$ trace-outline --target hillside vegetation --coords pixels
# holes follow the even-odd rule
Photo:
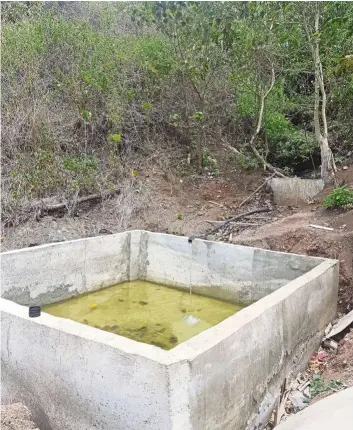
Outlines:
[[[327,157],[324,168],[333,174],[335,164],[344,163],[353,153],[353,4],[349,2],[304,3],[286,2],[263,3],[241,2],[81,2],[2,2],[2,91],[1,104],[2,138],[2,210],[4,219],[9,222],[17,211],[35,199],[56,196],[69,200],[92,193],[121,189],[132,190],[140,167],[151,162],[159,164],[162,170],[175,169],[182,175],[211,173],[216,176],[220,166],[213,155],[217,147],[228,148],[228,161],[245,169],[266,168],[281,176],[300,175],[309,170],[313,177],[320,175],[321,156]]]

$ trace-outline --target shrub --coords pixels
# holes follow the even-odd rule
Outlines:
[[[331,193],[324,198],[323,202],[323,206],[328,209],[335,208],[345,207],[353,204],[353,190],[347,187],[348,186],[343,186],[341,187],[335,188]]]
[[[303,133],[299,128],[294,125],[281,113],[277,113],[268,116],[267,123],[267,130],[269,143],[270,161],[274,162],[282,166],[286,166],[290,168],[294,168],[305,162],[318,151],[318,146],[315,140],[313,133],[308,132],[306,136]]]
[[[242,168],[247,170],[251,169],[255,169],[259,167],[260,166],[258,160],[255,159],[251,154],[247,153],[248,154],[242,154],[239,158],[239,163]]]
[[[159,88],[159,82],[171,71],[172,53],[161,37],[149,35],[119,34],[113,36],[98,25],[91,25],[89,19],[67,19],[53,10],[41,10],[40,14],[32,16],[24,6],[13,7],[9,5],[7,19],[2,31],[2,135],[3,177],[7,180],[3,189],[7,194],[6,201],[36,198],[74,190],[89,192],[109,186],[108,182],[120,179],[123,172],[121,165],[121,154],[128,142],[144,144],[145,134],[140,132],[139,126],[143,127],[153,107],[153,99]],[[135,134],[129,139],[122,138],[132,130]]]

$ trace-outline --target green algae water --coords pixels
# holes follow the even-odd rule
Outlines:
[[[144,281],[134,281],[119,284],[57,303],[42,307],[43,311],[58,317],[66,318],[110,332],[141,342],[154,345],[164,349],[168,350],[207,329],[217,324],[242,309],[242,306],[180,290]]]

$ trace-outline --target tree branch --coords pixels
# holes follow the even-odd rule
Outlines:
[[[251,215],[256,213],[269,212],[271,211],[271,209],[267,207],[263,207],[263,208],[256,209],[239,215],[233,217],[227,220],[220,225],[200,236],[191,236],[188,241],[192,241],[192,240],[197,238],[202,239],[217,232],[219,230],[226,226],[230,223],[235,221],[243,217]]]
[[[255,145],[255,141],[261,129],[264,110],[265,102],[266,99],[272,90],[274,86],[275,82],[275,73],[273,65],[271,67],[271,83],[267,91],[260,95],[260,107],[255,131],[252,136],[250,140],[249,145],[253,152],[257,160],[266,168],[270,171],[281,177],[285,178],[286,176],[280,172],[264,159],[258,151]]]

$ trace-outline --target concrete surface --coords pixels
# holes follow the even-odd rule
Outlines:
[[[195,240],[190,245],[187,238],[140,231],[119,234],[37,247],[6,253],[2,255],[2,358],[2,401],[19,401],[28,406],[40,428],[74,430],[87,428],[137,430],[236,430],[262,428],[269,416],[283,380],[303,367],[319,342],[326,326],[335,317],[338,286],[338,261],[267,251],[253,248]],[[137,278],[160,282],[184,288],[193,285],[194,290],[210,295],[234,300],[257,301],[224,321],[168,351],[74,322],[43,313],[39,318],[29,319],[27,304],[44,304],[114,283]]]
[[[131,234],[124,234],[111,235],[46,245],[7,252],[1,254],[1,289],[3,298],[8,298],[19,304],[28,305],[44,305],[70,298],[70,297],[130,279],[130,248]]]
[[[273,193],[274,202],[279,205],[299,206],[302,204],[306,204],[322,190],[324,186],[322,179],[283,178],[274,178],[270,180],[268,185]]]
[[[194,292],[235,302],[250,303],[254,302],[278,289],[290,281],[306,273],[321,263],[323,259],[265,250],[257,248],[206,241],[196,239],[190,245],[185,237],[175,236],[157,233],[147,233],[141,232],[139,265],[140,269],[139,278],[189,290],[191,284]]]
[[[334,394],[312,405],[300,412],[289,417],[286,421],[279,425],[276,429],[281,430],[330,430],[334,429],[341,430],[348,430],[353,428],[353,388],[348,388],[348,389]]]

